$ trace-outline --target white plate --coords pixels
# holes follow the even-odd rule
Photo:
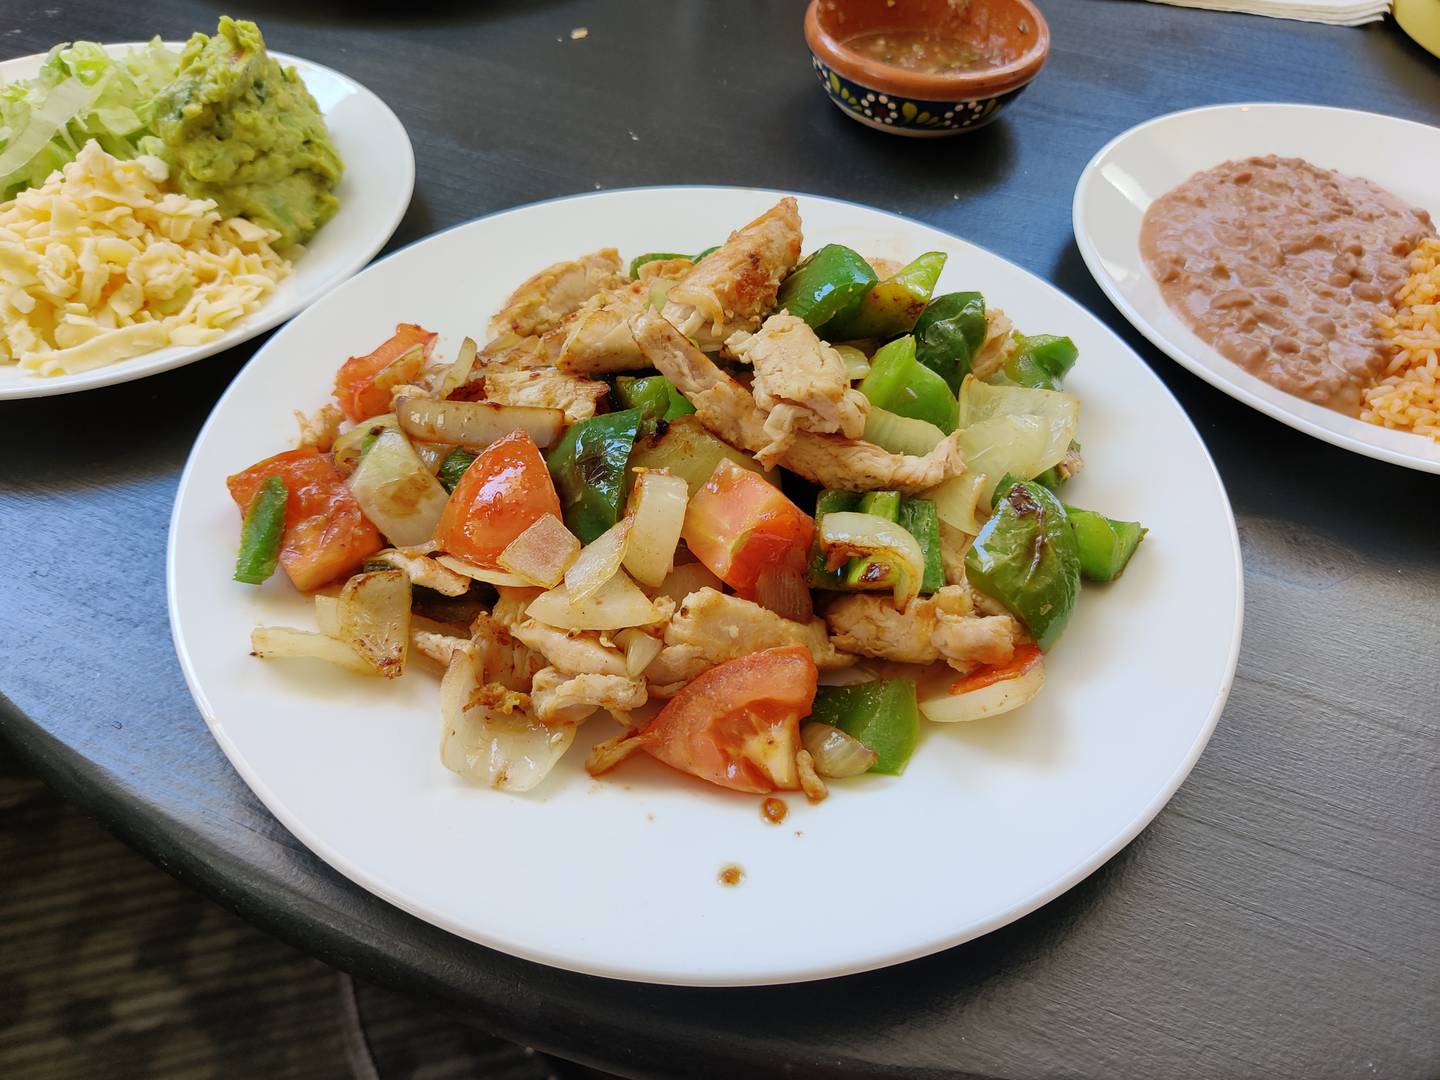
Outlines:
[[[235,346],[283,322],[365,265],[391,236],[409,205],[414,183],[414,158],[410,141],[400,121],[382,100],[359,83],[329,68],[279,52],[270,53],[283,65],[295,67],[317,102],[346,169],[336,190],[341,206],[294,263],[293,272],[259,308],[211,343],[192,347],[169,347],[83,373],[50,377],[36,375],[13,365],[0,365],[0,400],[65,394],[128,381],[183,366]],[[36,54],[0,63],[0,83],[34,76],[45,56]],[[106,45],[106,51],[117,56],[138,44]]]
[[[1073,200],[1073,227],[1079,250],[1100,287],[1125,316],[1152,343],[1195,374],[1235,398],[1300,431],[1366,456],[1430,472],[1440,472],[1440,443],[1422,436],[1387,429],[1344,415],[1275,388],[1224,357],[1202,340],[1169,308],[1145,265],[1138,246],[1141,221],[1151,202],[1195,173],[1229,160],[1270,153],[1307,159],[1315,165],[1370,179],[1440,220],[1440,187],[1432,179],[1440,163],[1440,129],[1387,116],[1350,110],[1290,104],[1238,104],[1201,108],[1164,115],[1128,130],[1107,144],[1090,161],[1078,181]]]
[[[1120,582],[1087,590],[1049,665],[1049,686],[1029,708],[991,723],[928,727],[905,776],[837,783],[829,800],[812,808],[796,793],[782,828],[761,821],[758,798],[721,791],[648,761],[631,760],[601,781],[582,771],[587,747],[615,730],[610,723],[590,725],[542,788],[525,797],[470,786],[440,766],[436,679],[416,673],[389,685],[307,663],[261,662],[248,655],[248,631],[261,622],[313,627],[313,608],[279,576],[258,590],[231,582],[239,519],[224,477],[293,444],[292,408],[314,408],[328,397],[337,363],[385,338],[401,320],[440,331],[439,356],[451,355],[462,335],[476,333],[514,284],[547,263],[614,243],[627,258],[649,250],[701,250],[775,202],[777,192],[726,188],[650,188],[584,195],[509,211],[447,231],[385,259],[314,305],[268,343],[233,382],[200,435],[177,493],[168,557],[169,604],[177,652],[201,712],[239,772],[288,829],[339,871],[405,910],[473,941],[554,966],[619,978],[694,985],[770,984],[858,972],[934,952],[991,930],[1036,908],[1089,874],[1138,833],[1175,791],[1206,743],[1231,684],[1241,628],[1241,568],[1235,528],[1224,489],[1195,430],[1163,385],[1103,324],[1051,286],[996,256],[944,233],[871,208],[801,195],[808,249],[830,240],[900,260],[934,248],[951,253],[941,289],[980,288],[1024,329],[1071,334],[1082,355],[1069,387],[1081,396],[1086,467],[1066,496],[1153,530]],[[747,874],[740,887],[721,887],[716,874],[732,862]]]

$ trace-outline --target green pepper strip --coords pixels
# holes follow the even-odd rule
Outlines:
[[[944,586],[945,582],[941,548],[938,512],[932,500],[907,497],[901,503],[898,523],[916,538],[924,558],[924,573],[920,588],[921,594],[932,594]]]
[[[846,317],[834,319],[823,328],[823,336],[828,340],[840,341],[871,338],[887,339],[910,331],[925,308],[948,257],[943,252],[926,252],[869,290],[855,311]]]
[[[860,390],[873,406],[899,415],[930,422],[948,434],[956,429],[958,413],[957,399],[941,376],[917,361],[916,340],[909,335],[889,343],[876,352],[871,360],[871,369],[859,385]]]
[[[628,462],[641,426],[648,418],[644,409],[637,408],[590,418],[572,425],[549,455],[547,464],[559,497],[566,525],[587,545],[618,521],[628,489]]]
[[[859,306],[865,296],[877,282],[877,277],[867,261],[852,249],[839,244],[830,244],[818,250],[801,263],[785,280],[779,292],[777,306],[802,319],[813,328],[818,329],[833,319],[845,316]]]
[[[1069,337],[1044,334],[1027,337],[1017,334],[1018,349],[1004,362],[1003,371],[1006,378],[1017,385],[1048,390],[1060,390],[1062,380],[1078,359],[1078,349]]]
[[[667,422],[695,412],[694,406],[662,375],[640,377],[620,376],[615,379],[616,397],[623,408],[641,408]]]
[[[258,586],[275,572],[284,531],[288,489],[283,479],[278,476],[270,476],[265,479],[250,502],[243,520],[241,539],[233,580]]]
[[[822,686],[817,690],[810,719],[836,727],[855,738],[877,754],[877,760],[868,771],[896,776],[903,771],[918,741],[919,719],[915,684],[910,679],[880,680],[840,687]]]
[[[1076,539],[1081,573],[1084,578],[1100,582],[1111,582],[1122,572],[1134,554],[1147,531],[1139,522],[1120,521],[1108,518],[1098,512],[1066,505],[1065,510]]]
[[[1076,537],[1063,504],[1051,491],[1032,481],[1019,481],[1011,485],[965,555],[968,581],[1011,611],[1024,625],[1040,649],[1048,649],[1058,637],[1072,613],[1080,588],[1080,561]]]
[[[453,492],[463,476],[478,455],[460,447],[454,447],[443,460],[437,474],[437,479],[447,492]]]
[[[921,364],[940,375],[953,393],[958,393],[965,376],[971,371],[973,357],[983,344],[988,328],[984,297],[977,292],[948,293],[932,299],[916,322],[913,332],[916,342],[916,357]]]

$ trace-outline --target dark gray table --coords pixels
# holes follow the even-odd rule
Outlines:
[[[1085,161],[1113,134],[1173,108],[1236,100],[1306,100],[1440,122],[1440,64],[1387,24],[1354,31],[1110,0],[1047,0],[1056,46],[1046,71],[1000,123],[976,135],[940,142],[904,141],[861,129],[828,106],[812,82],[796,2],[305,4],[256,0],[232,13],[259,19],[272,46],[345,70],[387,99],[411,131],[419,168],[414,202],[391,247],[491,210],[578,190],[676,181],[754,184],[840,195],[911,215],[980,243],[1047,277],[1107,318],[1153,364],[1197,422],[1230,488],[1245,551],[1247,616],[1238,680],[1215,737],[1190,779],[1142,837],[1079,887],[1022,921],[961,948],[884,972],[798,987],[708,992],[626,985],[549,970],[465,943],[393,910],[329,871],[272,820],[229,767],[192,706],[175,661],[166,619],[163,566],[169,507],[187,450],[214,400],[253,350],[248,346],[178,371],[107,390],[0,406],[0,642],[0,728],[36,770],[158,863],[274,933],[361,977],[400,988],[537,1046],[630,1075],[1100,1077],[1432,1077],[1440,1073],[1440,794],[1436,768],[1440,642],[1440,481],[1359,457],[1296,433],[1219,394],[1142,343],[1089,280],[1070,236],[1070,194]],[[154,0],[142,6],[82,0],[50,6],[3,0],[0,56],[36,52],[65,37],[125,40],[210,26],[221,7]]]

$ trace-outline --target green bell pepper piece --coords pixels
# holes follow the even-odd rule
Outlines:
[[[268,579],[275,571],[284,530],[289,488],[280,476],[269,476],[263,481],[246,510],[243,520],[240,545],[233,580],[258,585]]]
[[[915,337],[906,336],[886,344],[872,356],[870,371],[859,385],[860,392],[876,407],[899,415],[932,423],[946,433],[954,431],[957,425],[958,409],[957,399],[941,376],[917,361]]]
[[[437,479],[447,492],[452,492],[478,455],[469,451],[462,447],[455,447],[444,458],[437,473]]]
[[[917,320],[913,332],[916,342],[916,356],[919,362],[941,376],[953,393],[958,393],[965,376],[970,372],[973,357],[984,342],[988,325],[983,295],[977,292],[960,292],[941,295],[931,300]]]
[[[869,588],[894,587],[894,569],[889,563],[875,557],[850,557],[844,568],[844,580],[847,587],[860,589]],[[875,491],[864,494],[860,499],[858,507],[859,512],[877,516],[893,522],[899,522],[901,499],[899,491]]]
[[[1031,480],[1012,484],[966,553],[965,562],[970,583],[1005,606],[1022,622],[1040,649],[1048,649],[1060,635],[1074,608],[1080,586],[1080,560],[1076,538],[1063,504],[1052,492]]]
[[[852,249],[839,244],[829,244],[809,256],[786,278],[779,291],[777,306],[802,319],[815,330],[833,319],[846,315],[859,306],[865,296],[877,282],[877,277],[867,261]]]
[[[1017,333],[1018,349],[1004,362],[1003,371],[1007,379],[1020,386],[1050,390],[1060,390],[1062,380],[1078,359],[1078,350],[1069,337],[1044,334],[1026,337]]]
[[[902,500],[898,521],[918,542],[924,559],[925,569],[920,588],[921,594],[932,594],[944,586],[945,581],[941,549],[938,513],[933,500],[908,497]]]
[[[910,331],[925,308],[948,257],[943,252],[927,252],[869,290],[853,313],[833,320],[824,327],[824,336],[829,340],[851,340],[869,338],[887,339]]]
[[[910,679],[878,680],[845,686],[822,686],[817,690],[810,719],[836,727],[855,738],[877,754],[877,760],[868,771],[891,775],[901,774],[915,748],[919,732],[919,716],[915,684]]]
[[[1066,504],[1065,510],[1076,539],[1081,573],[1085,579],[1102,582],[1110,582],[1123,571],[1147,531],[1140,523],[1112,520],[1095,511],[1077,508]]]
[[[628,462],[646,413],[642,408],[636,408],[586,419],[572,425],[550,453],[547,462],[561,505],[565,524],[587,545],[616,523],[624,506],[628,487]]]
[[[706,257],[719,249],[719,245],[713,245],[703,250],[692,257],[693,262],[698,263]]]
[[[615,379],[616,397],[623,408],[641,408],[667,422],[695,412],[694,406],[662,375],[641,377],[620,376]]]

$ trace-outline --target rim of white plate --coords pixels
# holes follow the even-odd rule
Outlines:
[[[345,260],[340,270],[284,303],[269,302],[261,306],[215,341],[192,347],[169,347],[75,375],[47,377],[34,376],[12,384],[0,383],[0,401],[65,395],[136,380],[182,367],[239,345],[283,323],[364,268],[390,239],[409,207],[413,194],[415,174],[414,150],[403,124],[384,100],[360,82],[332,68],[291,54],[267,49],[268,54],[284,65],[294,65],[304,79],[307,71],[334,78],[376,110],[378,117],[398,134],[395,149],[403,174],[404,196],[381,222],[382,228]],[[43,62],[44,52],[0,61],[0,82],[6,81],[7,69]],[[146,46],[149,42],[122,42],[102,45],[110,55]],[[165,41],[167,47],[182,49],[185,42]]]
[[[1396,449],[1316,423],[1282,404],[1259,395],[1226,373],[1232,368],[1237,374],[1243,370],[1213,349],[1214,361],[1207,364],[1171,340],[1138,311],[1106,269],[1088,229],[1082,225],[1082,201],[1098,174],[1100,164],[1119,145],[1150,128],[1190,115],[1238,110],[1280,110],[1295,109],[1382,120],[1428,132],[1431,139],[1440,129],[1415,121],[1362,110],[1288,102],[1236,102],[1178,110],[1149,119],[1116,135],[1097,151],[1083,168],[1072,198],[1072,231],[1084,263],[1107,298],[1146,339],[1176,362],[1217,389],[1281,423],[1323,441],[1370,458],[1426,472],[1440,473],[1440,450],[1428,456]],[[1417,447],[1434,445],[1433,440],[1412,433],[1393,431],[1357,420],[1353,422],[1378,432],[1417,440]]]
[[[177,526],[199,447],[207,437],[227,398],[237,390],[234,383],[221,395],[198,434],[179,481],[169,528],[166,559],[167,610],[175,649],[187,686],[207,727],[240,776],[275,818],[322,861],[364,890],[415,917],[464,939],[521,959],[581,974],[647,984],[704,987],[743,987],[810,982],[886,968],[939,953],[999,929],[1035,911],[1087,878],[1139,835],[1169,801],[1192,770],[1212,736],[1233,687],[1242,637],[1244,609],[1243,560],[1233,510],[1224,483],[1200,434],[1168,387],[1127,344],[1078,300],[1015,263],[939,227],[917,223],[945,234],[956,244],[982,251],[1012,267],[1039,287],[1058,292],[1135,360],[1138,376],[1150,379],[1171,400],[1209,469],[1223,508],[1232,557],[1235,613],[1224,664],[1225,672],[1203,723],[1180,762],[1157,791],[1125,827],[1074,864],[1051,883],[983,921],[936,940],[922,942],[874,961],[821,966],[802,974],[768,978],[720,977],[654,978],[603,965],[578,964],[567,956],[487,934],[441,915],[380,882],[310,830],[256,772],[215,715],[202,690],[180,632],[176,584]],[[490,219],[546,205],[626,192],[708,191],[748,191],[778,198],[791,196],[858,209],[906,221],[901,215],[852,201],[801,192],[736,185],[643,185],[566,195],[515,206],[461,222],[401,247],[366,268],[357,278],[394,257],[446,233]],[[279,334],[257,351],[256,357],[281,344]]]

